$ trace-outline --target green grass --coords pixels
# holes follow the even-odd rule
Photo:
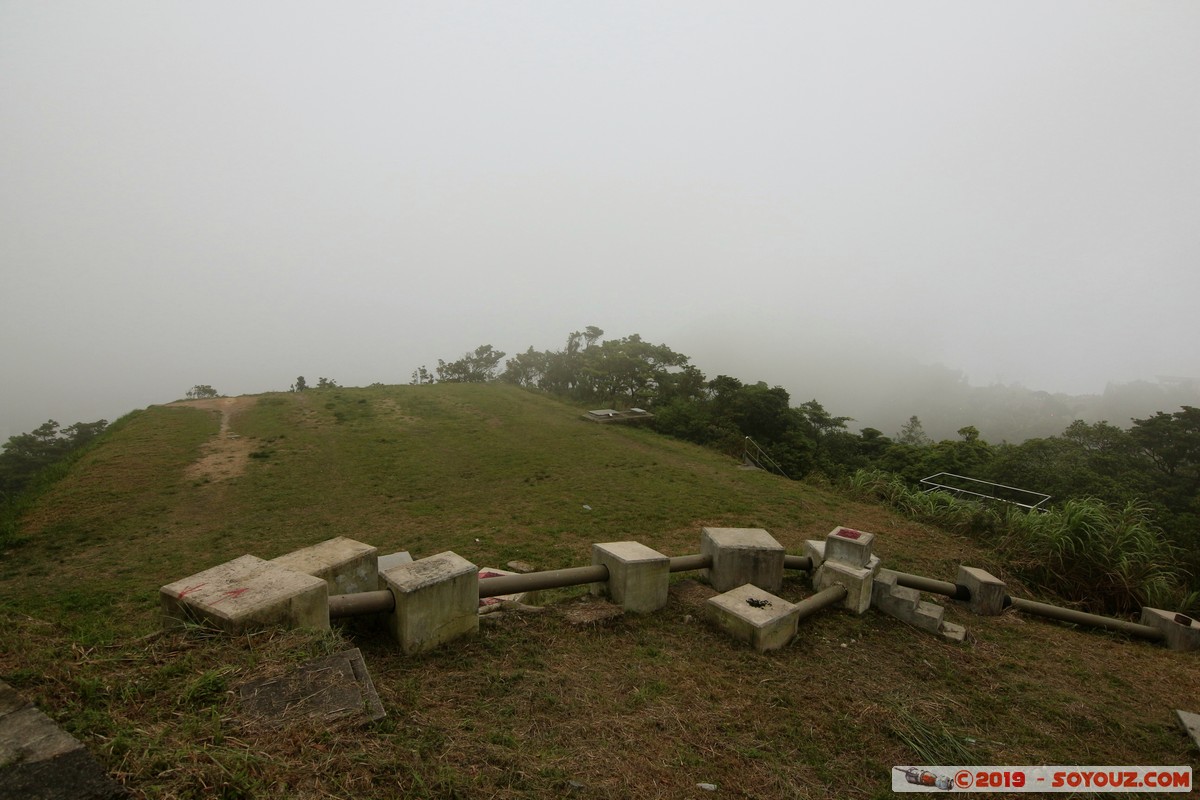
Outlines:
[[[579,409],[508,387],[440,385],[327,390],[240,399],[230,426],[244,452],[243,472],[227,479],[188,472],[219,428],[220,412],[181,405],[140,411],[86,454],[32,506],[0,568],[0,675],[72,732],[138,797],[708,797],[695,784],[715,783],[725,798],[884,797],[892,766],[968,757],[982,764],[1195,764],[1170,714],[1200,695],[1195,655],[1009,615],[983,619],[951,607],[947,616],[972,632],[966,645],[944,643],[872,611],[861,617],[828,611],[805,621],[797,641],[780,652],[761,656],[703,624],[702,589],[677,575],[669,604],[661,613],[576,628],[564,614],[584,594],[580,588],[545,593],[552,611],[489,621],[476,637],[422,656],[406,657],[367,623],[329,633],[273,632],[231,639],[200,630],[158,635],[157,587],[247,552],[268,558],[339,535],[423,557],[449,549],[483,566],[521,558],[543,569],[589,563],[591,543],[635,539],[671,555],[697,552],[701,526],[765,527],[793,553],[839,524],[874,532],[885,565],[949,580],[960,561],[990,567],[996,557],[972,540],[821,488],[743,470],[720,455],[639,429],[582,422]],[[258,729],[240,714],[235,693],[243,683],[348,646],[360,646],[389,717],[364,729],[300,726],[280,731]],[[795,601],[810,592],[797,575],[779,593]]]

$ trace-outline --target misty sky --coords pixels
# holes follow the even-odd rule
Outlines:
[[[69,2],[0,0],[0,435],[18,434],[52,417],[68,425],[175,399],[197,382],[234,394],[286,389],[297,375],[331,377],[346,385],[407,382],[414,367],[454,359],[485,341],[511,353],[561,347],[568,332],[591,325],[672,345],[706,372],[784,383],[797,402],[816,396],[837,412],[836,386],[866,386],[884,363],[940,363],[962,371],[972,383],[1015,382],[1047,391],[1101,392],[1106,382],[1200,375],[1200,2],[1170,2],[582,2]]]

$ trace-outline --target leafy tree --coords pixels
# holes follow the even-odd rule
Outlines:
[[[186,397],[190,399],[199,399],[214,398],[219,396],[218,392],[210,385],[196,385],[186,392]]]
[[[448,363],[441,359],[438,360],[437,379],[442,382],[482,383],[494,380],[497,367],[506,354],[502,351],[496,350],[489,343],[478,347],[455,362]]]
[[[328,379],[324,377],[319,377],[316,389],[325,389],[340,388],[334,379]]]
[[[927,446],[932,444],[932,440],[926,435],[924,428],[920,420],[916,415],[912,415],[909,419],[902,427],[896,437],[896,441],[901,444],[919,447]]]
[[[308,388],[305,377],[301,375],[297,378],[295,382],[291,387],[291,391],[296,392],[300,392],[304,391]]]
[[[106,429],[108,424],[106,420],[87,423],[78,422],[63,429],[55,420],[49,420],[33,431],[8,438],[0,453],[0,491],[6,499],[13,499],[38,472],[87,444]]]
[[[433,375],[428,370],[425,365],[421,365],[418,369],[414,370],[411,375],[410,385],[424,385],[431,384],[435,382]]]

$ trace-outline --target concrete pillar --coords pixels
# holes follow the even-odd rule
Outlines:
[[[838,583],[847,589],[847,594],[843,602],[843,607],[857,614],[863,614],[870,607],[872,596],[873,574],[868,567],[854,567],[838,561],[826,560],[814,574],[813,583],[814,589],[818,592]]]
[[[717,592],[726,592],[745,584],[750,584],[766,591],[778,591],[782,584],[785,549],[766,530],[738,528],[703,528],[701,540],[701,554],[713,556],[712,567],[705,571],[705,577]]]
[[[388,629],[406,655],[429,650],[459,637],[474,634],[478,629],[478,567],[449,550],[439,554],[396,566],[380,574],[380,578],[395,597],[395,609],[387,619]]]
[[[625,612],[648,613],[663,608],[668,600],[670,558],[646,546],[633,541],[592,544],[592,564],[606,566],[610,572],[607,584],[591,584],[591,594],[598,595],[607,593],[613,602],[621,606]]]
[[[234,635],[278,625],[287,628],[329,628],[328,589],[324,580],[251,555],[238,558],[162,587],[159,592],[163,626],[169,629],[196,622],[207,623]]]
[[[1141,610],[1141,623],[1161,630],[1165,635],[1164,643],[1169,649],[1183,651],[1200,650],[1200,622],[1185,615],[1144,606]]]
[[[322,579],[326,581],[330,595],[372,591],[378,589],[378,548],[344,537],[337,537],[275,558],[273,562]]]
[[[970,593],[969,607],[974,613],[993,616],[1002,614],[1004,607],[1004,601],[1007,594],[1005,583],[984,570],[959,565],[956,583],[967,588]]]
[[[858,568],[867,567],[871,559],[874,534],[838,526],[826,536],[824,552],[824,559],[832,561],[837,561]]]

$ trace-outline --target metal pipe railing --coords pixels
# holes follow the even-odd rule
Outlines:
[[[784,568],[787,569],[808,571],[812,571],[812,560],[810,556],[784,555]]]
[[[333,595],[328,597],[329,616],[331,620],[341,618],[360,615],[378,613],[391,613],[395,606],[395,599],[393,593],[388,589],[349,594]]]
[[[847,588],[839,584],[835,584],[803,600],[797,604],[798,611],[797,620],[802,620],[823,609],[841,602],[848,594]]]
[[[672,573],[690,571],[702,569],[711,569],[714,557],[710,554],[697,554],[693,555],[679,556],[670,558],[670,567],[669,571]]]
[[[898,585],[916,589],[920,591],[946,596],[953,599],[970,600],[970,593],[966,587],[947,582],[907,573],[895,572]]]
[[[518,593],[603,582],[609,579],[609,567],[602,565],[595,565],[513,575],[504,575],[479,579],[479,599]]]
[[[1124,633],[1151,641],[1160,641],[1164,639],[1164,633],[1159,629],[1125,620],[1117,619],[1010,596],[1008,600],[1011,607],[1023,612],[1060,621],[1091,626]]]

